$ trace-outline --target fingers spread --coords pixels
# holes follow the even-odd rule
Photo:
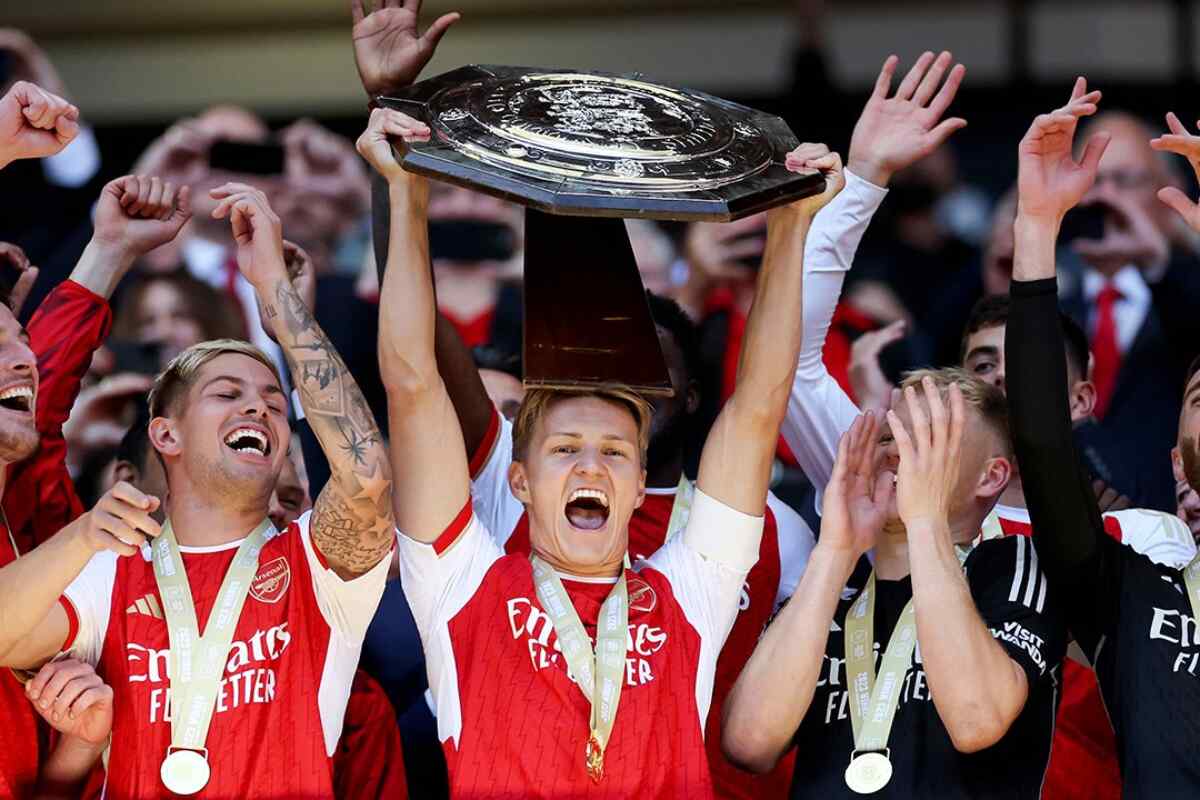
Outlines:
[[[1194,203],[1179,189],[1175,187],[1164,187],[1157,192],[1158,199],[1176,211],[1186,220],[1190,220],[1194,218],[1200,208]]]
[[[897,66],[899,62],[899,57],[893,54],[888,56],[881,69],[874,86],[873,96],[880,99],[885,99],[890,89],[891,83]]]
[[[913,100],[917,105],[924,106],[931,99],[952,61],[952,54],[948,51],[943,51],[937,56],[929,70],[925,73],[913,95]]]
[[[965,76],[966,69],[964,65],[956,64],[929,106],[935,118],[939,118],[950,106]]]

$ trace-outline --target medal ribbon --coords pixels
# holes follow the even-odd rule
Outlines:
[[[602,778],[604,753],[614,724],[624,679],[626,648],[628,633],[628,595],[626,579],[623,573],[603,604],[597,622],[596,647],[594,651],[584,627],[560,579],[553,569],[536,555],[531,556],[536,593],[540,605],[549,616],[557,636],[560,649],[577,684],[591,704],[590,735],[585,752],[585,765],[589,775],[596,783]]]
[[[912,599],[904,606],[881,661],[878,681],[875,674],[873,625],[876,578],[873,570],[866,585],[847,613],[845,621],[844,643],[847,677],[851,694],[850,713],[856,751],[878,751],[885,750],[898,705],[901,685],[910,662],[917,638],[914,606]],[[969,554],[967,548],[956,547],[956,554],[962,566]]]
[[[885,749],[898,705],[901,685],[911,659],[916,642],[915,610],[911,598],[904,608],[893,632],[880,665],[879,679],[874,674],[873,622],[876,586],[875,575],[873,571],[864,588],[848,612],[845,621],[845,654],[847,674],[851,693],[850,713],[856,751],[876,751]]]
[[[274,529],[269,520],[265,520],[241,543],[224,578],[204,631],[200,634],[191,591],[177,541],[168,519],[152,546],[153,565],[169,635],[170,657],[168,667],[171,689],[171,747],[192,750],[204,750],[205,743],[235,629],[251,583],[256,573],[260,551]]]
[[[667,531],[664,541],[668,541],[675,535],[679,533],[685,528],[689,518],[695,490],[695,485],[685,475],[681,475],[668,524]]]

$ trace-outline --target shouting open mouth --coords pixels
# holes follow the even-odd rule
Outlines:
[[[572,493],[565,506],[564,513],[570,525],[576,529],[586,531],[596,531],[604,527],[608,519],[609,513],[609,498],[602,490],[583,488],[576,490]]]

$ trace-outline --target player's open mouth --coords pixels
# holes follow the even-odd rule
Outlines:
[[[10,386],[0,392],[0,406],[7,410],[27,414],[31,413],[33,409],[34,395],[32,383],[22,383]]]
[[[574,491],[566,504],[564,511],[566,518],[572,527],[580,530],[595,531],[605,527],[609,514],[609,499],[603,491],[592,489],[581,488]]]
[[[226,436],[224,441],[225,445],[240,454],[262,457],[268,457],[271,451],[269,440],[266,434],[257,429],[249,427],[239,427]]]

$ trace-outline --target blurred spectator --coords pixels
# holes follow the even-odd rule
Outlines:
[[[1162,158],[1149,147],[1149,140],[1158,132],[1127,113],[1111,112],[1097,116],[1088,127],[1088,134],[1105,131],[1113,136],[1100,164],[1094,186],[1085,197],[1082,205],[1104,215],[1100,239],[1079,238],[1070,247],[1085,263],[1082,279],[1061,298],[1063,309],[1087,331],[1094,362],[1092,376],[1097,392],[1096,421],[1084,441],[1100,461],[1121,464],[1120,472],[1136,476],[1136,485],[1119,487],[1139,506],[1171,511],[1177,506],[1168,454],[1175,442],[1180,405],[1180,392],[1186,368],[1200,341],[1200,320],[1194,312],[1200,297],[1200,262],[1178,234],[1173,213],[1155,197],[1159,186],[1179,184]]]
[[[182,270],[164,273],[143,275],[122,292],[119,310],[115,316],[112,337],[118,344],[134,344],[153,349],[157,363],[156,372],[178,353],[197,342],[217,338],[246,339],[245,324],[229,297]],[[118,357],[112,371],[122,372]]]

